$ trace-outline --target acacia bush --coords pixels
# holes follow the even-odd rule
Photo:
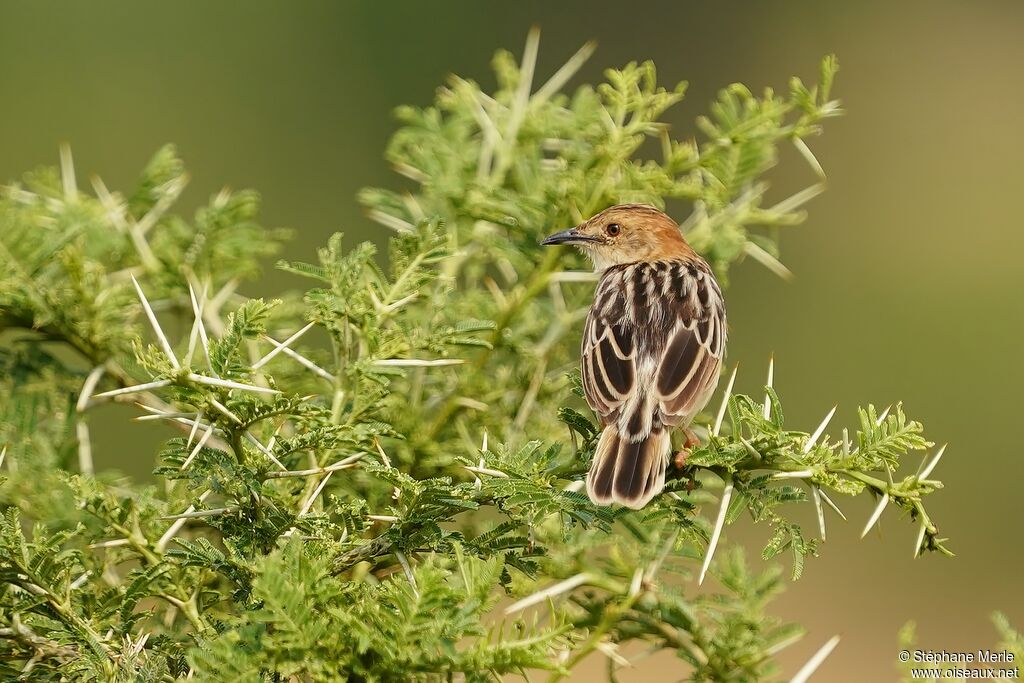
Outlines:
[[[685,84],[663,88],[650,62],[607,71],[603,83],[565,90],[593,48],[588,44],[545,81],[534,72],[539,39],[532,33],[520,61],[503,51],[495,57],[496,90],[453,76],[427,108],[404,107],[386,156],[403,179],[394,189],[366,189],[359,198],[372,219],[391,230],[383,255],[374,243],[348,244],[338,233],[308,262],[277,263],[310,288],[269,302],[241,294],[288,234],[260,226],[255,192],[221,192],[190,218],[172,212],[188,178],[172,147],[158,151],[131,192],[113,193],[97,180],[84,192],[65,149],[58,169],[40,169],[4,189],[0,201],[0,505],[0,674],[30,680],[490,680],[508,673],[562,678],[591,653],[607,658],[610,676],[628,660],[627,643],[674,651],[691,680],[746,681],[779,676],[772,657],[801,634],[765,610],[782,581],[779,572],[751,573],[740,549],[720,549],[722,528],[744,514],[772,529],[763,558],[788,553],[792,578],[798,578],[840,496],[874,495],[879,502],[868,528],[887,510],[901,510],[919,529],[916,551],[947,551],[923,503],[942,484],[932,477],[937,455],[900,472],[906,456],[932,446],[900,407],[859,409],[854,431],[827,436],[828,420],[803,432],[787,424],[769,375],[764,397],[735,394],[730,377],[696,427],[703,441],[645,510],[594,507],[580,490],[598,430],[582,399],[575,364],[578,336],[595,277],[576,254],[537,248],[538,238],[615,203],[680,201],[691,208],[682,228],[726,284],[730,266],[749,256],[782,275],[777,228],[803,221],[802,205],[822,191],[823,172],[806,143],[840,107],[830,94],[837,61],[823,59],[817,86],[793,78],[784,94],[732,85],[721,91],[694,137],[675,138],[661,117],[684,96]],[[137,420],[178,430],[163,444],[152,480],[138,484],[93,466],[93,415],[108,402],[124,402]],[[765,178],[782,145],[796,145],[817,182],[793,196],[768,205]],[[810,534],[792,518],[799,504],[815,505],[820,529]],[[121,458],[152,458],[144,447],[117,444]]]

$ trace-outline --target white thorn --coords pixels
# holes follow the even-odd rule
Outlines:
[[[186,378],[192,381],[206,385],[232,389],[237,389],[259,393],[274,394],[281,394],[282,392],[278,390],[270,388],[257,386],[213,377],[208,377],[194,373],[189,373]]]
[[[943,445],[929,464],[924,469],[917,478],[920,480],[923,479],[927,479],[933,471],[942,457],[947,445]]]
[[[77,197],[77,186],[72,155],[70,147],[67,143],[62,143],[59,148],[61,177],[65,200],[68,202],[74,201]]]
[[[824,502],[836,512],[844,521],[848,521],[845,515],[841,510],[832,500],[825,491],[819,488],[819,492]]]
[[[488,449],[488,433],[485,427],[483,432],[481,452],[486,452]],[[480,490],[482,487],[482,480],[474,472],[474,486],[476,490]],[[478,469],[485,469],[485,458],[481,455],[478,465]]]
[[[634,664],[628,659],[617,652],[618,644],[607,641],[602,641],[595,646],[596,649],[606,656],[610,660],[621,667],[630,667]]]
[[[181,194],[188,182],[188,176],[184,174],[173,179],[165,185],[166,191],[158,200],[155,204],[137,223],[137,230],[142,237],[154,226]]]
[[[135,229],[139,232],[139,236],[144,237],[146,232],[152,229],[180,195],[188,182],[188,177],[182,174],[163,185],[162,189],[166,190],[163,195],[146,214],[139,219]]]
[[[125,233],[129,230],[128,223],[125,219],[123,207],[117,203],[110,191],[103,182],[103,179],[97,176],[92,176],[92,187],[95,191],[96,197],[106,210],[106,217],[110,218],[115,227]]]
[[[94,549],[101,548],[119,547],[130,544],[130,540],[126,538],[116,539],[107,541],[103,541],[90,544],[87,546]]]
[[[267,444],[267,449],[272,451],[276,443],[277,438],[285,423],[284,421],[279,423]]]
[[[85,411],[88,407],[89,400],[93,393],[98,383],[105,371],[105,368],[102,364],[92,369],[83,384],[75,409],[79,412]]]
[[[5,444],[1,450],[0,448],[0,466],[2,466],[6,456],[8,446]]]
[[[390,459],[387,455],[383,448],[378,439],[374,439],[374,445],[384,464],[389,470],[394,469]]]
[[[824,170],[820,163],[802,138],[797,137],[793,139],[793,144],[818,176],[823,180],[827,178]]]
[[[779,472],[772,475],[772,479],[803,479],[812,477],[814,475],[814,471],[810,469],[806,469],[804,470]]]
[[[645,579],[649,582],[653,582],[662,565],[667,557],[674,547],[680,533],[679,529],[675,528],[669,536],[658,555],[649,565],[645,571]]]
[[[419,598],[419,593],[413,572],[410,564],[405,554],[400,551],[395,551],[395,555],[402,567],[405,575],[410,584],[414,594]]]
[[[773,388],[774,374],[774,355],[772,355],[770,360],[766,385],[769,388]],[[766,391],[763,413],[764,420],[770,419],[771,409],[770,397]]]
[[[310,496],[304,503],[297,516],[298,517],[303,517],[309,512],[314,502],[325,488],[333,473],[333,471],[328,471],[321,480]]]
[[[178,414],[166,410],[162,407],[155,407],[139,401],[135,401],[134,403],[137,407],[150,413],[156,416],[169,416]]]
[[[806,663],[791,680],[791,683],[805,683],[831,653],[838,644],[840,640],[840,636],[836,635],[824,644]]]
[[[221,309],[234,294],[240,283],[240,278],[233,278],[226,283],[216,292],[209,302],[211,311],[208,311],[218,315]]]
[[[387,305],[382,307],[380,310],[381,313],[386,314],[393,312],[413,301],[420,296],[420,292],[417,289],[410,294]]]
[[[302,470],[289,470],[277,472],[269,472],[264,475],[267,479],[311,476],[357,467],[357,461],[363,457],[366,453],[358,453],[328,466]]]
[[[367,515],[367,518],[374,521],[393,523],[399,521],[399,518],[397,516],[389,515],[374,515],[370,514],[372,515]]]
[[[114,390],[95,395],[91,398],[97,399],[104,398],[111,398],[122,395],[134,393],[144,392],[169,386],[173,383],[171,379],[164,379]]]
[[[717,414],[712,431],[712,435],[718,436],[722,425],[734,385],[738,370],[738,363],[734,368],[724,393],[721,405]]]
[[[92,455],[90,435],[88,425],[83,417],[79,417],[76,421],[76,434],[78,445],[79,471],[85,475],[92,475],[94,471]]]
[[[209,400],[211,404],[220,412],[237,424],[242,424],[241,419],[216,399],[210,398]]]
[[[180,518],[175,521],[161,537],[156,544],[155,548],[158,553],[162,553],[166,548],[170,541],[186,523],[187,518]],[[199,502],[203,503],[212,492],[208,490],[199,496]],[[191,506],[184,512],[189,513],[195,511],[195,506]]]
[[[190,447],[193,442],[199,426],[202,421],[204,417],[204,411],[199,411],[196,415],[191,428],[188,438],[186,447]]]
[[[850,444],[849,432],[847,428],[843,428],[843,452],[844,456],[849,456],[851,451]]]
[[[632,578],[628,594],[630,598],[638,596],[642,588],[644,576],[644,571],[642,567],[637,567]]]
[[[278,467],[283,471],[287,471],[287,469],[273,454],[269,449],[260,442],[257,438],[247,431],[246,430],[245,436],[250,442]]]
[[[134,656],[138,656],[143,649],[150,635],[149,633],[142,633],[139,638],[132,646],[131,651]]]
[[[590,581],[591,577],[589,573],[583,572],[532,594],[512,604],[505,609],[505,614],[508,615],[521,611],[531,606],[561,594],[569,592],[582,585]]]
[[[702,584],[709,568],[723,529],[733,489],[733,483],[730,477],[725,482],[721,500],[721,503],[715,525],[707,550],[703,565],[699,577],[698,585]]]
[[[890,411],[892,406],[890,404],[878,417],[876,420],[876,426],[880,426],[884,422]]]
[[[129,274],[137,272],[141,274],[147,270],[156,270],[160,268],[160,263],[153,253],[151,248],[135,222],[125,215],[125,207],[110,194],[101,178],[93,176],[92,183],[98,199],[105,209],[107,217],[117,230],[129,236],[142,262],[142,266],[126,270]],[[120,271],[111,275],[112,278],[126,272]]]
[[[759,262],[777,276],[784,280],[790,280],[794,278],[793,273],[776,257],[755,243],[748,241],[744,244],[744,252]]]
[[[795,193],[789,197],[768,208],[767,211],[777,215],[791,213],[825,191],[826,187],[824,183],[817,183]]]
[[[487,411],[489,408],[488,404],[466,397],[455,397],[454,402],[459,406],[468,408],[472,410],[481,411]]]
[[[364,452],[357,452],[343,459],[335,464],[339,465],[347,465],[358,461],[362,459],[367,454]]]
[[[373,361],[373,365],[381,367],[434,367],[458,365],[465,363],[465,359],[437,359],[431,360],[394,358]]]
[[[86,583],[86,582],[91,575],[93,570],[87,570],[72,582],[69,586],[69,590],[76,590]]]
[[[820,437],[835,414],[838,406],[834,406],[807,441],[802,449],[802,453],[806,454],[812,449]]]
[[[765,654],[771,657],[773,657],[780,652],[804,638],[802,633],[797,633],[769,647],[765,650]]]
[[[193,423],[196,416],[195,413],[189,412],[157,412],[159,413],[148,414],[134,417],[133,420],[138,422],[147,421],[161,420],[165,419],[170,420],[175,420],[181,418],[187,418],[191,424]],[[191,446],[190,442],[187,446]]]
[[[333,375],[314,363],[304,356],[284,345],[268,335],[263,335],[263,338],[280,349],[286,355],[292,358],[308,369],[324,379],[333,383],[337,380]]]
[[[534,93],[533,100],[537,103],[543,102],[561,90],[571,77],[577,72],[596,50],[596,42],[588,41]]]
[[[817,485],[813,484],[811,486],[812,497],[815,504],[820,534],[822,541],[826,541],[826,525],[820,489]]]
[[[260,368],[274,358],[278,354],[298,339],[316,324],[311,322],[287,338],[284,342],[278,343],[275,342],[275,348],[261,358],[252,365],[253,370]]]
[[[163,331],[142,289],[134,275],[131,278],[148,319],[166,355],[175,369],[180,369],[180,366],[174,354],[169,341]]]
[[[214,431],[214,427],[211,423],[181,466],[182,471],[188,467],[203,447],[212,436]]]
[[[868,521],[860,537],[863,539],[879,519],[889,501],[890,498],[888,493],[884,493],[882,497]]]
[[[201,299],[198,300],[194,288],[190,280],[189,287],[190,299],[194,316],[194,321],[190,335],[188,352],[186,357],[185,364],[189,365],[193,356],[197,338],[201,341],[207,366],[212,374],[213,370],[210,358],[209,341],[203,320],[203,309],[206,299],[206,290],[204,289]]]
[[[505,128],[501,133],[505,140],[515,140],[529,107],[530,97],[538,51],[540,31],[535,26],[528,33],[521,63],[518,74],[519,78],[516,89],[509,107],[509,114]],[[506,154],[498,155],[493,174],[497,176],[503,176],[506,170],[511,166],[513,159]]]
[[[463,468],[475,474],[482,474],[500,478],[508,479],[509,475],[504,472],[483,467],[469,466],[463,466]]]
[[[926,531],[926,523],[922,520],[920,527],[919,532],[916,539],[916,543],[913,557],[916,558],[919,556]]]

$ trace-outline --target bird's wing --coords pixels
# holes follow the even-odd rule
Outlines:
[[[590,406],[600,418],[602,426],[615,422],[622,406],[629,397],[636,382],[634,363],[635,347],[633,333],[620,314],[611,316],[601,314],[608,302],[599,297],[595,301],[585,326],[581,354],[582,378],[585,396]]]
[[[726,342],[726,322],[724,302],[720,289],[707,266],[701,261],[676,264],[668,272],[673,281],[671,287],[675,296],[666,297],[674,318],[674,324],[667,338],[656,375],[656,393],[663,421],[669,424],[687,424],[705,405],[717,383]]]
[[[585,327],[581,352],[582,378],[587,401],[600,418],[602,426],[620,421],[625,434],[646,434],[653,426],[653,417],[668,425],[686,424],[703,407],[717,383],[726,337],[725,307],[721,292],[707,265],[699,260],[646,263],[608,269],[599,284]]]

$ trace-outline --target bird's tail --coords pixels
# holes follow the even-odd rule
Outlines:
[[[670,448],[670,438],[668,430],[658,424],[646,437],[628,437],[620,434],[615,424],[605,427],[600,437],[586,482],[588,496],[594,503],[606,505],[615,502],[634,509],[641,509],[664,488],[666,469]]]

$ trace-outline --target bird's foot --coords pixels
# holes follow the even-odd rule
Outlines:
[[[673,456],[672,462],[677,469],[682,469],[686,466],[686,462],[690,454],[689,450],[684,448],[676,452]]]
[[[683,428],[685,440],[682,448],[674,454],[672,460],[673,464],[676,468],[681,470],[685,468],[692,449],[701,445],[701,443],[695,432],[687,428]],[[695,481],[691,472],[687,482],[687,492],[691,492],[695,486]]]
[[[696,434],[688,428],[684,428],[683,431],[685,436],[685,440],[682,448],[673,455],[672,461],[675,467],[682,470],[686,465],[687,460],[693,448],[700,446],[700,441]]]
[[[682,470],[686,467],[686,463],[690,453],[690,449],[684,448],[673,454],[672,462],[677,469]],[[686,490],[688,494],[694,490],[696,483],[693,471],[683,473],[686,478]]]
[[[684,449],[691,450],[696,447],[701,445],[701,443],[695,432],[688,428],[684,428],[683,431],[685,436]]]

